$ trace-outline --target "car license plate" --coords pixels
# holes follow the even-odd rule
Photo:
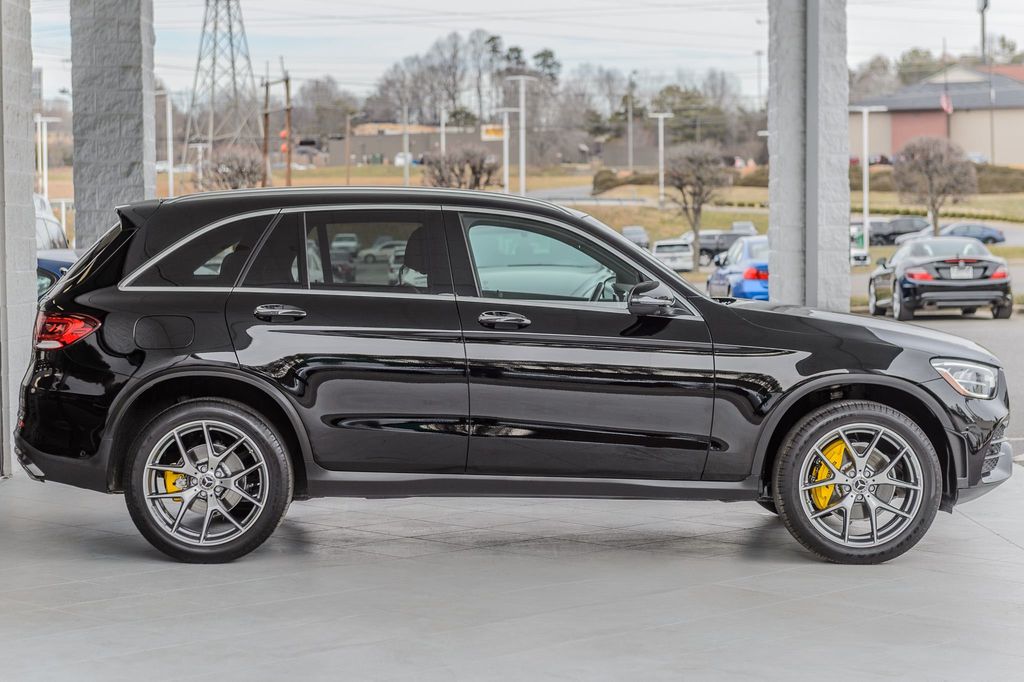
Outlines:
[[[952,266],[950,269],[950,279],[974,279],[974,268],[971,266]]]

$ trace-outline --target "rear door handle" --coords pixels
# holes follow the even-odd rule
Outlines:
[[[265,321],[292,321],[302,319],[307,315],[306,311],[291,305],[283,304],[261,304],[256,307],[253,314],[256,318]]]
[[[511,330],[525,328],[531,324],[531,320],[518,313],[505,311],[484,311],[478,318],[478,322],[483,326],[490,328],[504,330]]]

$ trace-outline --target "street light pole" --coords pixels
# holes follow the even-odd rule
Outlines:
[[[627,99],[627,162],[629,171],[632,175],[634,171],[634,149],[633,118],[634,80],[635,70],[630,75],[628,86]]]
[[[666,118],[672,118],[675,114],[668,112],[660,112],[656,113],[650,113],[648,117],[657,119],[658,123],[658,175],[659,197],[659,208],[663,210],[665,200],[664,145],[664,122]]]
[[[510,135],[509,114],[518,111],[518,109],[509,107],[503,107],[496,110],[502,114],[502,123],[503,127],[502,140],[503,172],[503,192],[509,194],[509,139]]]
[[[757,82],[757,110],[761,111],[763,107],[762,73],[762,59],[764,55],[764,51],[759,49],[755,51],[755,53],[757,68],[756,74]]]
[[[874,112],[887,112],[887,106],[855,106],[849,110],[861,113],[862,125],[862,152],[861,156],[862,176],[862,230],[865,250],[870,248],[870,208],[869,185],[870,180],[869,165],[869,113]]]
[[[168,166],[168,197],[175,197],[174,186],[173,142],[172,125],[172,104],[169,90],[160,90],[153,93],[157,96],[164,96],[165,100],[165,123],[166,145],[166,154]]]
[[[516,75],[508,78],[507,80],[519,83],[519,156],[518,160],[519,170],[519,191],[520,195],[525,196],[526,192],[526,145],[525,141],[526,119],[526,92],[525,88],[527,82],[536,80],[536,77],[527,75]]]
[[[440,108],[440,152],[442,156],[446,154],[446,126],[447,112],[445,106],[442,104]]]

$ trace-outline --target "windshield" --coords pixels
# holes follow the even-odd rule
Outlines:
[[[913,258],[929,258],[986,257],[991,255],[982,243],[974,239],[941,238],[943,239],[920,240],[913,242],[909,256]]]

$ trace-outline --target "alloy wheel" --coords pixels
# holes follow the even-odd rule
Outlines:
[[[856,423],[835,428],[818,440],[804,459],[800,472],[800,497],[802,511],[821,536],[843,547],[868,548],[877,547],[893,540],[912,524],[922,504],[923,478],[920,457],[902,436],[888,428],[866,423]]]
[[[221,421],[202,420],[187,423],[176,427],[160,439],[147,458],[143,479],[147,511],[161,529],[177,540],[193,546],[211,546],[227,543],[246,533],[258,519],[267,503],[269,477],[265,457],[253,440],[237,428]]]

